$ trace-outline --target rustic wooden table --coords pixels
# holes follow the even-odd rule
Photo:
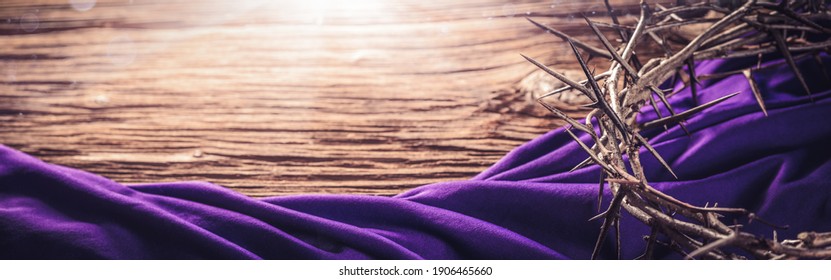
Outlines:
[[[552,79],[534,74],[535,68],[519,56],[520,52],[565,70],[576,67],[563,41],[539,31],[523,18],[538,15],[540,21],[592,40],[577,13],[604,12],[602,1],[526,1],[511,3],[493,0],[431,1],[416,0],[182,1],[6,0],[0,7],[0,142],[50,162],[94,172],[124,183],[194,180],[212,181],[251,196],[303,193],[350,193],[393,194],[422,184],[469,178],[495,162],[513,148],[561,124],[540,110],[528,97],[555,86]],[[561,106],[578,113],[567,99]],[[618,6],[636,1],[611,1]]]

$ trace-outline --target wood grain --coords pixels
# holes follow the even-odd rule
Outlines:
[[[508,4],[492,0],[434,1],[402,0],[320,1],[98,1],[92,9],[80,12],[64,1],[12,1],[0,3],[0,142],[50,162],[94,172],[123,183],[207,180],[252,196],[306,193],[359,193],[389,195],[424,184],[469,178],[488,167],[515,147],[563,123],[538,109],[529,96],[558,85],[549,78],[534,73],[535,68],[518,56],[520,52],[565,70],[576,69],[563,42],[532,27],[523,16],[539,16],[539,20],[594,43],[576,13],[600,16],[603,2],[535,1]],[[560,105],[578,115],[573,99],[564,97]],[[635,1],[612,1],[620,5]]]

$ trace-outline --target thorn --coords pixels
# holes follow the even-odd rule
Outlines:
[[[755,214],[753,213],[749,213],[748,216],[748,220],[749,218],[750,222],[754,221],[758,221],[766,225],[775,229],[785,230],[789,229],[790,225],[779,226],[781,225],[774,224],[766,220],[762,219]]]
[[[602,33],[594,23],[589,18],[584,16],[585,20],[591,29],[596,35],[599,39],[604,47],[616,62],[623,66],[626,73],[631,77],[633,81],[637,82],[639,78],[637,75],[637,71],[633,69],[631,65],[630,65],[616,52],[614,48],[608,40]]]
[[[609,16],[613,24],[619,24],[619,22],[617,17],[614,12],[614,10],[612,6],[609,1],[610,0],[604,0],[604,4],[607,10]]]
[[[608,210],[594,216],[587,220],[589,222],[597,220],[605,216],[606,215]]]
[[[679,114],[665,118],[648,122],[642,125],[642,129],[645,129],[669,123],[681,121],[691,116],[692,115],[704,110],[737,95],[740,92],[736,92],[722,97],[718,99],[712,101],[693,108]]]
[[[587,158],[575,166],[570,170],[568,172],[570,173],[576,170],[584,167],[590,165],[592,161],[591,157],[590,157],[588,158]]]
[[[678,177],[667,163],[660,155],[648,142],[645,138],[638,133],[632,133],[635,135],[636,139],[640,141],[643,146],[666,168],[675,179],[678,179]]]
[[[568,90],[578,90],[568,85],[563,86],[563,87],[556,89],[537,98],[537,100],[540,100],[553,95],[561,93]],[[609,72],[606,72],[599,75],[595,76],[595,79],[598,79],[609,76]],[[589,81],[584,81],[576,82],[585,88],[584,85]],[[594,97],[592,96],[588,96],[589,98]],[[581,91],[581,93],[585,93]],[[587,88],[586,91],[588,92]]]
[[[548,110],[553,113],[558,117],[566,121],[566,122],[582,131],[589,133],[591,133],[589,129],[582,124],[573,119],[560,110],[542,101],[538,101],[538,103],[539,103]]]
[[[652,94],[651,93],[647,96],[649,96],[650,105],[652,106],[654,111],[655,111],[658,118],[659,119],[663,118],[662,114],[656,103],[654,98]],[[667,132],[668,128],[665,124],[663,127],[665,132],[666,130]]]
[[[570,86],[566,85],[566,86],[556,89],[541,96],[537,98],[538,101],[551,96],[570,90],[575,89]]]
[[[607,9],[609,15],[612,21],[616,25],[620,24],[617,17],[614,13],[614,10],[610,4],[609,0],[604,0],[604,3]],[[633,51],[630,61],[636,70],[639,70],[643,67],[636,53]],[[630,38],[631,34],[629,30],[621,29],[617,29],[619,33],[621,39],[624,44],[628,42]]]
[[[690,84],[693,103],[694,106],[697,106],[699,104],[698,99],[698,94],[697,87],[700,83],[695,72],[695,66],[694,61],[692,57],[686,60],[686,62],[690,77]]]
[[[576,45],[594,55],[608,59],[612,58],[607,54],[601,50],[597,48],[584,43],[560,31],[547,26],[537,22],[531,19],[526,17],[526,21],[527,20],[536,26],[564,40],[568,40],[572,41]]]
[[[675,116],[676,115],[675,111],[671,105],[666,98],[666,97],[661,90],[654,87],[655,86],[649,86],[650,90],[656,94],[657,94],[662,103],[666,106],[669,111],[671,116]],[[688,137],[689,136],[691,135],[689,131],[686,127],[683,122],[679,122],[679,125]]]
[[[593,95],[589,90],[578,83],[551,69],[539,62],[523,54],[519,54],[524,58],[542,70],[561,81],[567,85],[581,92],[591,99],[594,103],[597,101]]]
[[[592,150],[587,146],[575,135],[571,132],[570,128],[566,128],[565,130],[579,145],[585,152],[587,152],[592,159],[596,163],[602,167],[602,168],[611,173],[614,173],[613,169],[610,168],[601,161],[597,156],[593,150]]]
[[[601,90],[586,64],[575,45],[571,40],[567,40],[573,51],[587,79],[591,89],[594,91],[595,97],[594,101],[598,102],[598,108],[602,110],[612,121],[621,132],[624,142],[628,142],[628,131],[616,113],[610,108],[602,94]]]
[[[598,108],[598,102],[593,102],[588,104],[580,105],[580,107],[588,109],[591,109]]]
[[[753,77],[750,69],[745,69],[742,73],[747,80],[750,86],[752,92],[756,100],[765,116],[769,116],[768,115],[764,101],[758,86]]]
[[[591,256],[592,260],[596,259],[599,253],[602,246],[603,240],[605,240],[608,230],[612,223],[616,219],[617,215],[616,215],[625,194],[618,192],[614,197],[612,202],[607,210],[600,215],[605,216],[603,225],[601,227],[600,233],[597,240]]]
[[[604,0],[604,4],[607,10],[609,16],[613,24],[617,25],[621,25],[616,15],[612,6],[609,1],[610,0]],[[629,31],[627,30],[621,29],[617,29],[621,39],[623,43],[627,43],[629,39],[630,35]]]
[[[810,99],[813,103],[814,100],[810,90],[807,85],[804,78],[798,68],[791,54],[781,33],[774,31],[769,32],[773,37],[776,42],[776,46],[783,55],[786,61],[800,82],[802,86],[806,93],[808,93]]]

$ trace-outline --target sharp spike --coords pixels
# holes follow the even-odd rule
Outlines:
[[[569,173],[589,165],[592,163],[592,158],[590,157],[588,158],[587,158],[575,166],[570,170],[568,171]]]
[[[572,88],[577,90],[583,93],[593,101],[597,101],[589,90],[578,83],[551,69],[539,62],[523,54],[519,54],[524,58],[536,66],[550,75],[556,78]]]
[[[697,77],[695,70],[695,65],[694,61],[692,57],[691,57],[685,61],[687,66],[690,78],[690,83],[691,93],[694,107],[695,106],[699,105],[698,98],[698,94],[697,87],[700,83]]]
[[[613,24],[617,25],[621,24],[620,23],[611,4],[610,4],[609,0],[604,0],[604,4],[607,10],[609,16]],[[622,29],[618,29],[621,38],[624,42],[628,41],[629,35],[630,37],[629,31]]]
[[[599,253],[602,246],[603,240],[605,240],[608,230],[614,220],[614,216],[619,208],[624,196],[625,196],[622,192],[618,192],[614,197],[612,202],[607,210],[601,214],[604,218],[605,217],[603,225],[601,226],[601,230],[592,253],[591,259],[596,259]]]
[[[798,68],[793,58],[781,33],[775,31],[771,31],[770,33],[774,39],[776,45],[779,50],[783,55],[786,61],[794,73],[801,84],[806,93],[808,93],[810,99],[813,103],[813,97],[811,92],[804,78]]]
[[[568,85],[567,85],[560,88],[556,89],[537,98],[537,100],[539,100],[553,95],[558,94],[565,91],[574,89],[574,88]],[[605,72],[593,77],[596,79],[601,79],[609,76],[609,72]],[[581,85],[585,85],[588,81],[586,80],[582,80],[584,81],[576,82]],[[591,97],[593,96],[589,96],[587,97]]]
[[[592,150],[575,135],[571,132],[570,128],[566,128],[565,130],[579,145],[585,152],[587,152],[594,162],[602,167],[602,168],[611,173],[614,173],[614,170],[612,169],[597,157],[596,153]]]
[[[638,78],[636,70],[630,65],[616,52],[614,48],[608,40],[602,33],[594,23],[589,18],[584,16],[585,20],[591,29],[599,39],[604,47],[609,53],[616,62],[623,66],[625,71],[633,80],[637,82]]]
[[[569,90],[573,90],[574,88],[570,86],[567,85],[560,88],[556,89],[541,96],[536,99],[539,100],[564,92]]]
[[[580,105],[580,107],[588,109],[591,109],[598,108],[598,103],[596,102],[595,102],[588,104]]]
[[[750,69],[745,69],[742,73],[747,80],[750,86],[752,92],[756,100],[765,116],[769,116],[768,115],[764,101],[758,86],[753,77]]]
[[[658,95],[658,96],[661,101],[667,108],[670,113],[671,117],[676,115],[675,111],[671,105],[668,101],[665,95],[661,90],[654,87],[655,86],[650,86],[650,90]],[[679,125],[688,137],[690,135],[689,131],[686,127],[683,122],[679,122]]]
[[[612,121],[621,132],[624,138],[624,142],[628,142],[628,132],[626,127],[614,111],[610,108],[602,94],[601,90],[582,57],[573,42],[569,40],[567,40],[573,51],[587,79],[591,89],[593,90],[596,98],[595,98],[598,104],[598,108],[602,110]]]
[[[697,113],[703,110],[718,104],[732,97],[736,96],[740,92],[736,92],[722,97],[718,99],[712,101],[693,108],[679,114],[665,118],[648,122],[642,125],[642,129],[646,129],[660,125],[684,120],[692,115]]]
[[[537,22],[529,18],[525,18],[530,22],[536,26],[564,40],[568,40],[572,41],[576,45],[592,54],[597,56],[606,58],[611,60],[610,56],[600,49],[584,43],[571,36],[568,35],[560,31],[547,26]]]
[[[572,132],[571,131],[570,127],[568,127],[564,130],[580,145],[580,147],[591,156],[589,157],[596,162],[601,162],[597,156],[594,150],[590,148],[584,143]]]
[[[613,24],[618,25],[620,24],[609,1],[610,0],[603,0]],[[635,69],[639,71],[643,66],[634,50],[630,59],[630,60]],[[621,39],[623,43],[627,43],[630,38],[632,30],[618,29]]]
[[[604,0],[604,4],[607,10],[608,14],[608,15],[613,23],[615,24],[619,24],[618,18],[617,17],[614,12],[614,10],[609,0]]]
[[[634,133],[636,140],[637,138],[645,148],[666,168],[675,179],[678,179],[677,175],[676,175],[672,169],[667,163],[653,147],[649,144],[645,138],[638,133]]]
[[[594,216],[587,220],[589,222],[591,222],[599,219],[604,217],[607,213],[608,210]]]
[[[659,119],[663,118],[662,114],[659,108],[656,103],[654,98],[651,93],[647,96],[649,96],[650,105],[652,106],[658,117],[658,119]],[[669,129],[668,128],[665,124],[663,127],[665,131]]]
[[[540,101],[537,102],[539,103],[548,110],[553,113],[560,118],[565,120],[568,123],[574,127],[578,129],[587,133],[593,133],[593,131],[589,130],[586,126],[578,122],[572,118],[566,115],[565,113],[558,109],[544,102]]]

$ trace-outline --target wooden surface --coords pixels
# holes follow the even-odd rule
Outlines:
[[[50,162],[94,172],[123,183],[198,180],[215,182],[251,196],[303,193],[350,193],[393,194],[427,183],[471,178],[517,146],[561,124],[532,104],[530,96],[555,85],[552,79],[534,74],[535,67],[523,60],[519,52],[537,58],[558,69],[574,69],[573,60],[562,41],[531,26],[523,16],[554,15],[538,19],[593,42],[576,13],[604,12],[600,1],[534,1],[510,4],[492,0],[435,1],[410,0],[302,1],[99,1],[89,10],[65,1],[34,1],[13,0],[0,5],[0,142]],[[561,100],[560,106],[573,110],[573,100]]]

